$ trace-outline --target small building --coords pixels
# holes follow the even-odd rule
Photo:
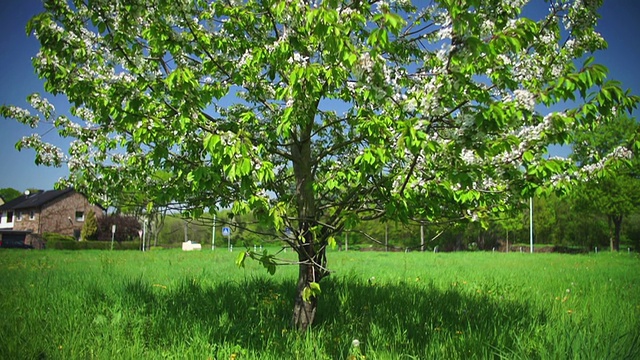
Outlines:
[[[87,213],[92,209],[98,217],[106,212],[100,205],[90,204],[87,197],[71,188],[60,190],[39,191],[32,193],[28,192],[17,198],[0,205],[0,239],[6,239],[10,238],[16,242],[21,236],[26,244],[32,244],[46,232],[55,233],[74,237],[78,240]]]

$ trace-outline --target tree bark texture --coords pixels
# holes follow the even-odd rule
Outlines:
[[[613,216],[614,230],[613,245],[613,249],[611,250],[618,251],[620,250],[620,241],[622,224],[623,216],[621,215],[615,215],[617,216]]]
[[[620,240],[622,224],[623,216],[621,215],[609,215],[608,218],[609,231],[610,245],[610,251],[619,251],[620,245]]]
[[[293,315],[293,325],[301,331],[305,331],[313,323],[317,308],[317,297],[313,296],[305,302],[303,295],[305,289],[309,286],[311,282],[315,282],[319,281],[320,274],[312,262],[313,256],[311,255],[312,251],[305,253],[304,248],[299,254],[299,259],[300,263],[299,268],[299,273],[296,296]],[[312,246],[308,247],[312,250]]]
[[[311,164],[311,146],[310,138],[303,136],[305,140],[294,143],[291,147],[294,175],[296,179],[296,194],[299,237],[296,241],[296,249],[299,260],[299,274],[293,314],[293,325],[303,332],[314,322],[317,306],[317,298],[313,296],[305,302],[303,294],[312,282],[319,282],[322,275],[318,260],[323,259],[322,253],[316,255],[316,234],[312,231],[317,222],[315,204],[315,195],[313,186],[314,180]],[[306,132],[310,135],[310,127]]]

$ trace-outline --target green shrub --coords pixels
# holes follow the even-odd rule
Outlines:
[[[64,235],[56,233],[46,232],[44,234],[43,232],[43,237],[44,241],[48,242],[51,241],[71,241],[75,242],[76,240],[71,236]]]
[[[93,210],[89,210],[81,231],[81,240],[96,240],[98,232],[98,223],[95,212]]]
[[[46,233],[42,236],[46,242],[46,249],[67,250],[111,250],[111,241],[84,241],[80,242],[75,240],[73,237],[54,233]],[[113,247],[114,250],[137,250],[141,249],[141,244],[139,240],[130,241],[114,242]]]

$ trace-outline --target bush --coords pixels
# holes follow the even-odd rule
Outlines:
[[[111,215],[107,216],[101,216],[98,220],[97,240],[104,241],[111,241],[112,233],[112,226],[116,224],[116,230],[114,238],[117,241],[126,241],[139,239],[139,234],[138,232],[141,228],[140,223],[133,217],[118,215]]]
[[[77,241],[72,237],[54,233],[44,233],[43,237],[46,243],[46,249],[67,250],[111,250],[111,241],[83,241],[81,242]],[[113,246],[113,250],[137,250],[141,249],[141,244],[139,240],[132,241],[124,241],[120,242],[114,241]]]
[[[43,233],[43,240],[48,243],[48,242],[53,241],[53,242],[60,241],[71,241],[75,242],[76,241],[74,237],[60,234],[56,233],[47,232]]]

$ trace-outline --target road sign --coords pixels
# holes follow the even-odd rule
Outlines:
[[[228,227],[223,227],[222,230],[222,235],[225,236],[230,236],[231,232],[231,229]]]

